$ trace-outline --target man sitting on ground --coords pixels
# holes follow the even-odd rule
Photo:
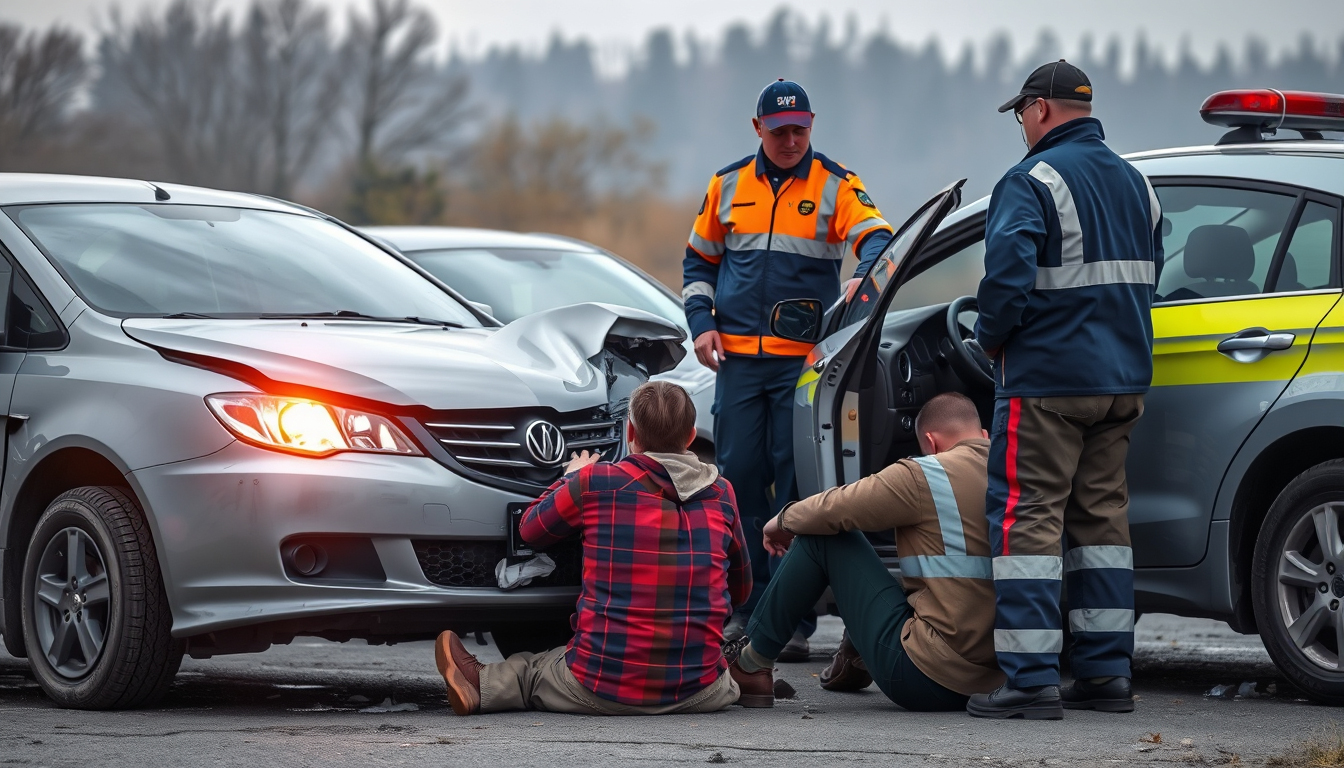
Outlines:
[[[987,523],[984,513],[989,442],[973,403],[963,395],[948,392],[932,399],[919,413],[915,425],[922,457],[902,460],[871,476],[789,505],[764,526],[764,545],[773,555],[787,552],[746,629],[749,640],[730,669],[740,686],[743,706],[773,707],[773,663],[800,620],[830,586],[852,643],[882,692],[905,709],[963,711],[970,694],[992,691],[1003,682],[992,645],[995,602]],[[889,573],[861,531],[877,531],[894,527],[905,588]]]
[[[436,644],[436,660],[456,715],[530,709],[588,714],[698,713],[723,709],[737,701],[739,692],[721,652],[724,622],[750,595],[753,579],[732,488],[713,465],[702,463],[688,449],[695,436],[695,407],[684,389],[668,382],[648,382],[636,388],[630,399],[627,433],[631,454],[617,463],[600,463],[586,452],[569,463],[563,476],[523,514],[521,538],[540,548],[581,533],[583,540],[583,585],[572,624],[577,632],[569,645],[540,654],[518,653],[499,663],[484,665],[471,655],[454,632],[442,632]]]

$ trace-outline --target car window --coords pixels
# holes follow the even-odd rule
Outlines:
[[[926,227],[938,213],[939,205],[927,205],[919,214],[904,226],[868,272],[853,298],[845,305],[839,327],[845,327],[869,317],[882,294],[910,252],[916,240],[920,238]]]
[[[208,206],[104,204],[58,204],[5,209],[91,306],[117,316],[160,316],[182,313],[227,317],[346,312],[383,317],[417,317],[479,327],[477,318],[448,294],[398,259],[336,224],[309,215]]]
[[[1163,212],[1163,243],[1165,260],[1157,291],[1157,301],[1178,301],[1262,293],[1272,260],[1296,200],[1293,195],[1254,190],[1207,186],[1180,186],[1156,187]]]
[[[937,304],[947,303],[962,296],[976,295],[979,283],[984,274],[985,241],[980,239],[950,254],[903,284],[893,299],[888,312],[900,311]]]
[[[1289,292],[1337,287],[1339,284],[1334,253],[1337,213],[1335,208],[1310,200],[1305,206],[1292,235],[1274,287],[1274,292]]]
[[[585,302],[609,303],[644,310],[682,325],[686,322],[682,305],[640,274],[611,256],[597,252],[539,249],[476,248],[414,251],[405,255],[469,299],[490,305],[493,316],[506,323],[539,311]]]
[[[26,278],[15,272],[7,310],[5,346],[30,350],[59,348],[65,345],[65,334],[56,319],[39,298],[36,291]]]

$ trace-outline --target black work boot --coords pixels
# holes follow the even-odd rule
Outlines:
[[[1064,718],[1059,685],[1050,685],[1024,689],[1015,689],[1006,684],[988,694],[973,694],[967,704],[967,712],[974,717],[1006,719],[1019,717],[1030,720],[1058,720]]]
[[[1130,679],[1123,677],[1113,677],[1102,684],[1081,678],[1062,690],[1061,697],[1064,708],[1078,710],[1094,710],[1106,712],[1134,712],[1135,706]]]

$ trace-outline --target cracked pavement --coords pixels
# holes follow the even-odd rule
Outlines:
[[[817,688],[816,677],[839,639],[839,620],[823,619],[808,664],[780,664],[779,674],[799,691],[772,710],[731,709],[722,713],[651,718],[603,718],[528,712],[457,718],[448,709],[428,641],[387,647],[300,638],[260,654],[185,661],[169,697],[156,708],[129,712],[80,712],[55,709],[35,685],[24,661],[0,654],[0,764],[31,766],[337,766],[420,764],[537,766],[666,763],[766,765],[1103,766],[1258,764],[1340,717],[1337,710],[1306,702],[1279,677],[1258,638],[1238,635],[1219,622],[1148,615],[1138,625],[1135,680],[1140,705],[1136,714],[1068,713],[1062,722],[985,721],[957,713],[911,713],[898,709],[873,687],[856,694],[834,694]],[[1216,685],[1249,688],[1259,689],[1250,697],[1214,698],[1204,694]],[[493,645],[474,646],[484,661],[499,660]]]

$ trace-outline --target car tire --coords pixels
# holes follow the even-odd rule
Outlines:
[[[1283,675],[1310,698],[1326,704],[1344,705],[1344,539],[1340,538],[1344,518],[1344,460],[1334,460],[1314,466],[1290,482],[1273,503],[1258,535],[1252,563],[1251,584],[1253,609],[1266,649]]]
[[[127,490],[111,487],[82,487],[63,493],[50,504],[37,523],[25,558],[21,597],[23,632],[32,671],[43,691],[61,707],[80,709],[124,709],[147,705],[159,700],[167,691],[180,664],[185,643],[171,637],[172,617],[160,575],[155,547],[145,516]],[[72,562],[71,552],[83,553],[82,562]]]
[[[498,626],[491,630],[491,635],[501,655],[505,658],[520,652],[540,653],[567,645],[575,634],[567,618],[524,624],[514,624]]]

